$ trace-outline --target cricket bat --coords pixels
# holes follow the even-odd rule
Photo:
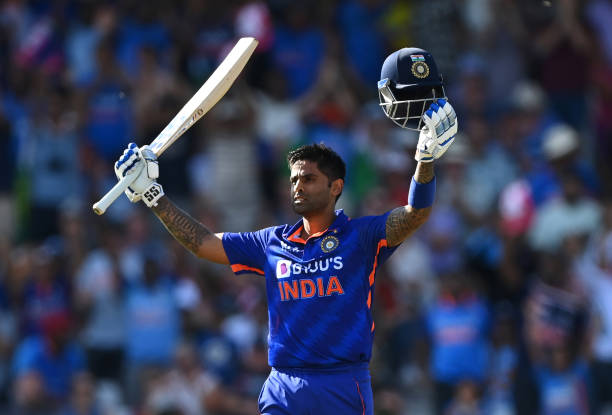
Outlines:
[[[224,96],[243,69],[259,42],[253,37],[243,37],[236,44],[227,56],[189,101],[183,107],[163,130],[158,135],[149,146],[158,157],[205,114]],[[117,197],[121,195],[138,176],[137,172],[124,177],[99,200],[92,206],[95,214],[102,215]]]

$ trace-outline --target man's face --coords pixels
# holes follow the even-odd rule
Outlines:
[[[332,183],[318,168],[315,162],[300,160],[291,165],[291,197],[293,210],[298,214],[304,216],[324,211],[330,205],[335,205],[336,196],[339,195],[342,188],[342,180],[338,179]]]

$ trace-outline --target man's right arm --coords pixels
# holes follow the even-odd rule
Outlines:
[[[175,205],[167,196],[164,196],[157,201],[157,205],[150,207],[172,236],[186,248],[200,258],[206,259],[216,263],[225,264],[229,264],[229,260],[225,252],[222,241],[223,233],[214,233],[201,223]]]

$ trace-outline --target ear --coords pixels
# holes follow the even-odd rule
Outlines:
[[[334,197],[338,197],[342,192],[344,184],[344,180],[342,179],[337,179],[331,182],[331,190],[332,194]]]

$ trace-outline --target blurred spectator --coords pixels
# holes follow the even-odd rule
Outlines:
[[[585,294],[570,265],[567,255],[561,251],[550,253],[541,253],[538,257],[538,278],[533,283],[525,303],[524,316],[525,339],[531,360],[536,364],[546,362],[552,348],[565,347],[570,347],[570,353],[576,355],[580,352],[584,352],[586,341],[586,335],[587,311]]]
[[[511,182],[518,174],[518,168],[516,164],[492,136],[489,124],[485,118],[479,115],[475,115],[467,120],[461,137],[464,143],[449,151],[450,158],[441,163],[443,169],[452,171],[441,173],[446,175],[445,188],[445,197],[449,198],[450,203],[461,211],[462,215],[468,220],[471,226],[480,226],[490,222],[489,215],[496,203],[503,188]],[[483,172],[488,172],[484,176]]]
[[[443,413],[446,415],[483,415],[486,413],[483,409],[480,397],[480,390],[479,386],[476,382],[469,380],[459,382],[455,389],[454,395],[448,406]]]
[[[350,75],[365,87],[373,86],[380,79],[380,64],[385,60],[387,41],[379,27],[389,6],[388,2],[377,0],[345,0],[340,3],[336,12],[342,39],[343,50],[346,56],[346,61],[351,70]],[[400,47],[406,47],[412,45],[403,45]]]
[[[440,292],[437,302],[430,307],[425,317],[431,344],[430,372],[434,382],[435,403],[436,413],[442,414],[454,395],[455,389],[462,381],[471,380],[481,385],[485,380],[489,356],[488,351],[489,313],[485,300],[475,291],[472,280],[463,271],[455,274],[445,274],[440,277]]]
[[[45,101],[41,112],[37,112],[34,118],[30,137],[26,147],[29,174],[31,182],[31,210],[29,224],[29,230],[33,239],[39,240],[48,235],[58,233],[59,213],[61,201],[69,197],[78,198],[82,196],[82,185],[80,177],[79,145],[77,131],[77,119],[70,90],[65,86],[58,85],[50,92]]]
[[[522,80],[513,87],[508,98],[508,106],[507,111],[511,112],[512,120],[515,124],[517,137],[520,141],[520,148],[523,170],[528,173],[533,169],[538,167],[543,160],[542,147],[543,134],[550,127],[558,122],[558,117],[551,111],[549,102],[546,97],[545,93],[539,84],[528,80]],[[545,189],[540,189],[537,183],[532,183],[535,199],[538,204],[548,196]]]
[[[546,202],[537,209],[536,215],[529,231],[529,242],[534,249],[552,252],[560,248],[563,240],[566,236],[581,234],[588,234],[596,230],[600,223],[601,209],[596,201],[586,196],[583,185],[575,173],[566,170],[559,178],[562,189],[561,195]]]
[[[117,59],[125,73],[131,78],[137,76],[142,62],[134,58],[142,47],[151,47],[163,54],[168,51],[170,44],[170,38],[163,20],[159,18],[164,11],[162,7],[152,7],[148,4],[140,2],[132,2],[124,6],[125,13],[118,29],[117,55]]]
[[[605,205],[603,220],[603,226],[591,240],[589,246],[575,262],[574,267],[581,281],[586,287],[591,305],[592,318],[591,329],[592,335],[590,355],[592,359],[591,364],[593,403],[593,413],[597,414],[602,413],[606,407],[610,409],[612,402],[612,343],[612,204],[609,200]]]
[[[397,284],[397,288],[406,302],[412,299],[417,301],[416,307],[427,307],[434,300],[436,293],[436,283],[433,262],[431,258],[432,253],[428,245],[418,235],[405,241],[399,246],[394,255],[390,257],[388,267],[394,280]],[[409,317],[410,313],[404,316]]]
[[[173,367],[153,384],[146,399],[146,407],[155,413],[166,408],[179,408],[184,415],[204,415],[210,413],[230,413],[234,415],[252,414],[257,412],[256,402],[252,400],[245,400],[221,386],[220,382],[200,364],[194,347],[191,343],[182,342],[177,346]]]
[[[86,142],[95,155],[105,161],[108,166],[128,143],[134,131],[132,107],[131,100],[127,98],[130,92],[128,79],[122,71],[115,59],[115,47],[110,38],[105,38],[97,45],[96,54],[97,76],[85,92],[83,107],[85,114],[85,136]]]
[[[173,290],[174,284],[170,276],[163,273],[157,258],[150,257],[145,259],[143,279],[130,284],[126,292],[124,301],[126,330],[127,336],[125,349],[127,368],[128,400],[133,403],[139,402],[141,398],[141,382],[149,376],[153,375],[169,365],[180,334],[180,324],[178,308]]]
[[[276,28],[274,45],[272,51],[272,59],[274,66],[280,69],[288,81],[288,89],[291,97],[296,98],[307,92],[314,84],[318,76],[324,53],[324,37],[321,29],[314,24],[313,17],[315,10],[306,3],[298,2],[289,2],[284,11],[283,18],[278,21],[283,23]]]
[[[92,241],[92,235],[85,227],[90,225],[86,218],[84,200],[74,199],[65,199],[60,206],[59,233],[56,237],[62,250],[63,267],[68,275],[74,275],[76,271],[84,259],[91,249]]]
[[[125,313],[121,289],[121,281],[117,263],[121,237],[120,230],[112,227],[105,227],[102,231],[100,248],[90,252],[75,274],[75,306],[82,323],[81,339],[87,353],[89,370],[96,380],[103,379],[119,382],[123,374],[125,335]]]
[[[462,239],[463,229],[463,219],[458,211],[451,208],[451,206],[442,203],[438,203],[424,227],[423,233],[426,241],[429,247],[429,257],[431,261],[430,265],[437,276],[452,273],[461,268],[464,263],[461,245],[457,242]]]
[[[494,102],[503,103],[507,98],[507,93],[522,79],[526,76],[526,54],[522,46],[524,37],[526,37],[525,29],[522,25],[518,2],[510,1],[495,1],[471,0],[464,3],[463,13],[464,25],[470,36],[469,44],[465,46],[474,51],[482,62],[483,66],[478,68],[480,76],[484,76],[487,81],[487,95],[490,99],[489,103]],[[477,97],[483,97],[483,91],[473,90]],[[500,110],[500,108],[489,108],[487,112]],[[458,68],[464,69],[464,62]]]
[[[592,101],[588,104],[592,105],[591,113],[592,125],[588,128],[594,132],[593,154],[592,158],[596,161],[596,165],[600,178],[612,177],[612,165],[611,160],[612,146],[612,30],[608,23],[612,17],[612,5],[607,0],[592,0],[585,5],[585,14],[597,39],[594,52],[592,54],[593,60],[591,80]],[[603,180],[602,185],[607,196],[612,195],[612,186],[609,180]]]
[[[518,329],[518,316],[510,303],[503,302],[495,306],[491,336],[491,352],[484,399],[485,413],[492,415],[511,415],[516,413],[514,405],[513,386],[519,358]]]
[[[226,97],[213,109],[208,117],[209,126],[214,127],[215,135],[210,137],[208,144],[208,151],[212,170],[209,178],[211,185],[211,192],[207,196],[220,216],[219,228],[229,231],[239,229],[254,229],[260,204],[259,182],[261,178],[252,172],[257,172],[258,155],[256,149],[256,138],[253,134],[254,116],[254,110],[236,93]]]
[[[543,137],[543,153],[548,165],[542,169],[539,173],[543,178],[538,180],[543,182],[549,179],[551,189],[556,187],[560,189],[559,178],[565,172],[571,172],[577,176],[582,183],[587,193],[591,196],[598,196],[600,193],[600,182],[593,166],[580,156],[581,148],[580,144],[585,142],[584,137],[582,137],[572,128],[564,124],[556,124],[547,129]],[[560,194],[560,190],[556,191]]]
[[[385,384],[394,385],[397,389],[412,393],[417,392],[422,386],[427,377],[428,365],[426,361],[428,344],[425,340],[426,332],[420,312],[428,303],[423,306],[418,286],[413,285],[402,282],[396,285],[379,276],[377,281],[376,294],[379,308],[385,306],[384,317],[376,319],[381,322],[377,327],[377,336],[384,338],[380,352],[384,358],[385,367],[377,367],[375,378]]]
[[[31,272],[19,293],[19,300],[21,307],[21,333],[27,335],[40,333],[47,318],[70,315],[72,302],[71,282],[62,268],[61,257],[50,244],[38,246],[29,259],[32,263]]]
[[[154,135],[161,131],[160,124],[166,125],[167,120],[156,117],[164,101],[172,98],[178,102],[186,102],[190,97],[189,89],[163,65],[159,51],[152,46],[146,45],[136,51],[138,56],[139,66],[133,81],[131,82],[134,117],[138,137],[142,137],[152,141],[151,131],[159,129]],[[167,115],[162,111],[160,115]]]
[[[112,35],[117,30],[117,10],[111,4],[92,5],[82,3],[78,7],[78,16],[72,25],[68,28],[66,36],[66,53],[69,78],[74,85],[81,87],[85,87],[91,84],[96,77],[98,69],[96,65],[96,50],[101,40]]]
[[[552,348],[545,362],[536,365],[536,377],[540,394],[541,414],[546,415],[586,415],[591,413],[589,405],[590,381],[587,364],[573,353],[570,348],[562,344]]]
[[[57,314],[44,319],[42,323],[42,334],[27,337],[19,344],[13,359],[13,370],[15,382],[15,405],[26,410],[32,406],[52,411],[58,408],[68,397],[73,379],[85,370],[85,359],[83,351],[73,339],[71,317],[67,314]]]
[[[69,405],[61,411],[61,415],[101,415],[103,414],[97,404],[95,397],[95,384],[91,376],[87,373],[82,373],[75,376],[72,382],[70,401]]]
[[[65,59],[62,41],[62,20],[66,17],[64,14],[67,10],[65,4],[55,3],[52,7],[44,8],[38,10],[39,13],[34,13],[28,16],[31,20],[27,22],[27,29],[18,40],[17,48],[15,54],[16,63],[18,68],[26,70],[35,70],[47,75],[54,77],[59,77],[63,68]]]
[[[537,79],[549,96],[551,106],[560,118],[577,130],[582,130],[587,120],[587,104],[588,78],[594,50],[592,35],[584,20],[583,11],[584,3],[574,0],[562,0],[554,3],[554,7],[526,8],[527,12],[534,11],[530,16],[523,16],[527,19],[526,26],[530,34],[532,45],[532,65]]]
[[[262,75],[262,84],[264,89],[255,90],[249,98],[253,100],[252,106],[256,109],[256,121],[257,131],[263,140],[269,143],[274,148],[277,159],[281,159],[287,148],[301,138],[303,126],[301,120],[302,112],[298,100],[294,100],[289,97],[287,80],[279,70],[271,68]]]
[[[453,86],[446,91],[447,96],[453,96],[453,102],[457,104],[456,111],[463,123],[471,121],[471,117],[484,117],[489,122],[496,110],[495,105],[491,105],[492,100],[489,95],[489,81],[487,77],[488,70],[487,64],[481,56],[476,53],[471,53],[461,58],[458,63],[459,73],[457,81]]]

